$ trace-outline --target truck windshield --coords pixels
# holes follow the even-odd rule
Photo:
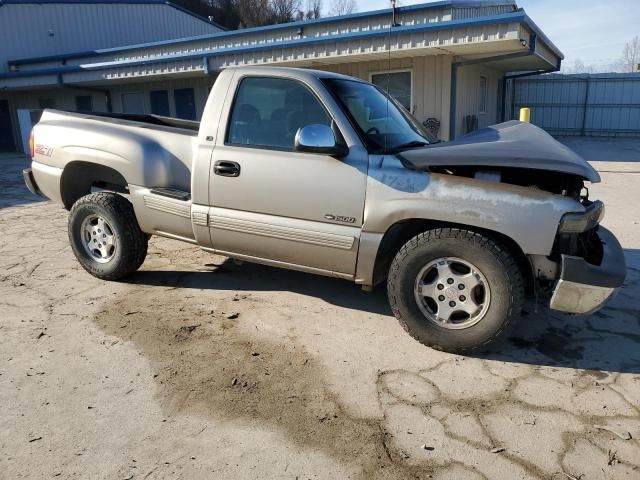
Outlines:
[[[373,153],[397,153],[403,150],[425,146],[440,141],[429,132],[408,112],[397,102],[383,91],[374,85],[353,80],[331,79],[322,79],[325,85],[338,101],[352,122],[367,145],[368,150]]]

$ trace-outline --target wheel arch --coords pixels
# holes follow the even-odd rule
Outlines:
[[[91,193],[91,189],[95,187],[114,192],[121,193],[128,193],[128,182],[121,173],[110,167],[92,162],[82,161],[71,161],[65,167],[61,176],[60,185],[61,198],[64,206],[69,211],[74,203],[82,197]]]
[[[476,232],[492,238],[502,244],[516,260],[525,280],[525,287],[529,294],[533,288],[533,271],[527,256],[515,240],[504,234],[496,231],[475,226],[442,221],[419,218],[410,218],[401,220],[391,225],[383,235],[376,252],[372,276],[372,285],[377,285],[386,280],[389,269],[395,256],[402,246],[415,236],[428,230],[439,228],[456,228]]]

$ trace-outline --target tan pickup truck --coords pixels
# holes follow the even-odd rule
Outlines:
[[[602,202],[589,200],[585,182],[599,182],[599,175],[586,161],[533,125],[513,121],[477,131],[451,143],[439,142],[395,101],[374,85],[348,77],[306,69],[228,68],[220,73],[207,102],[201,123],[148,115],[84,114],[46,110],[32,133],[32,167],[23,172],[28,188],[64,205],[69,211],[69,238],[77,259],[89,273],[104,280],[118,280],[134,273],[144,262],[150,235],[159,235],[198,245],[207,251],[243,260],[342,278],[369,289],[386,280],[391,308],[405,329],[421,343],[447,351],[470,352],[487,346],[519,316],[527,296],[543,300],[551,309],[580,314],[598,310],[624,282],[626,268],[622,250],[614,235],[599,225],[605,211]]]

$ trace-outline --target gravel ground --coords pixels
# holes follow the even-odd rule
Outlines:
[[[0,440],[0,478],[198,479],[203,478],[264,479],[640,479],[640,213],[640,147],[628,140],[636,150],[638,164],[606,161],[617,145],[585,149],[603,174],[603,184],[592,187],[592,194],[608,204],[606,223],[620,238],[627,253],[629,272],[625,288],[607,308],[588,318],[572,318],[543,310],[528,312],[512,334],[488,354],[473,359],[429,350],[409,338],[389,312],[383,288],[367,294],[348,282],[234,262],[167,239],[153,238],[144,268],[126,283],[104,283],[86,274],[75,261],[67,240],[65,210],[30,195],[22,185],[20,171],[27,160],[8,157],[0,158]]]

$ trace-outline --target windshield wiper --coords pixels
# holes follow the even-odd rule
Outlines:
[[[427,142],[414,140],[397,146],[393,147],[393,150],[398,151],[405,149],[423,147],[429,145]]]
[[[425,141],[424,141],[412,141],[400,145],[386,148],[382,147],[371,153],[382,155],[385,155],[398,153],[404,149],[417,148],[427,146],[431,144]]]

